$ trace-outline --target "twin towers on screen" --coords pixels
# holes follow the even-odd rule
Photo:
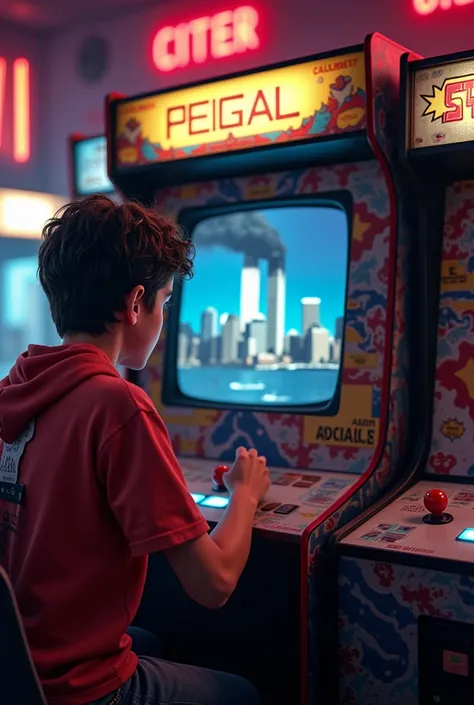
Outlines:
[[[339,374],[344,314],[348,259],[348,223],[346,214],[339,204],[280,205],[257,210],[246,210],[206,218],[197,223],[191,235],[196,248],[195,277],[183,287],[178,338],[178,385],[185,396],[227,403],[289,406],[327,402],[334,396]]]

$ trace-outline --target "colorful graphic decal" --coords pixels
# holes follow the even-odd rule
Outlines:
[[[122,103],[117,106],[116,127],[116,162],[118,168],[130,167],[275,144],[285,142],[310,139],[359,130],[365,128],[366,106],[364,54],[360,52],[316,61],[312,61],[160,94]]]
[[[402,703],[406,705],[419,705],[418,682],[418,617],[424,615],[460,621],[474,624],[474,578],[442,572],[345,557],[341,559],[341,577],[339,581],[339,641],[340,705],[366,705],[370,703]]]
[[[454,495],[450,500],[450,507],[454,507],[465,508],[470,507],[474,502],[474,491],[472,492],[459,492]]]
[[[445,144],[450,144],[472,140],[474,135],[474,60],[468,60],[420,70],[414,73],[413,86],[412,148],[420,148]]]
[[[441,277],[441,290],[438,320],[438,336],[432,444],[427,469],[428,473],[441,475],[474,476],[474,459],[472,451],[472,440],[474,436],[474,182],[461,182],[447,189]]]
[[[303,503],[311,507],[315,507],[324,508],[332,505],[340,494],[342,489],[346,489],[353,484],[351,479],[342,479],[336,479],[326,482],[315,490],[308,493],[305,497]]]
[[[450,418],[442,423],[440,430],[442,435],[452,441],[462,438],[465,432],[465,429],[463,423],[454,418]]]
[[[392,544],[405,538],[414,531],[416,527],[402,525],[378,524],[362,536],[361,539],[370,542],[378,541],[379,542]]]

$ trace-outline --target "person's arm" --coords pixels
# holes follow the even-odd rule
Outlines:
[[[244,489],[240,491],[233,494],[222,519],[212,532],[196,539],[165,551],[166,556],[187,594],[198,603],[210,609],[217,609],[225,604],[234,590],[248,559],[251,544],[252,524],[258,502]]]
[[[211,609],[219,608],[225,604],[233,592],[248,560],[251,542],[253,520],[259,501],[268,490],[269,480],[265,459],[257,457],[256,451],[239,448],[237,454],[237,458],[230,472],[225,475],[225,480],[231,493],[230,501],[222,519],[211,533],[165,551],[166,556],[187,594],[198,603]]]
[[[191,496],[172,448],[168,433],[161,418],[153,411],[138,411],[129,421],[106,441],[100,451],[98,461],[98,479],[104,487],[109,504],[123,532],[133,557],[164,551],[189,597],[210,609],[220,607],[229,597],[245,565],[248,556],[253,516],[262,491],[266,493],[268,473],[264,459],[258,460],[254,451],[248,456],[244,449],[237,451],[239,456],[231,469],[224,477],[232,496],[225,517],[212,534],[208,535],[209,526]]]

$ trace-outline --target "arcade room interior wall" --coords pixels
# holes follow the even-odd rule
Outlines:
[[[425,56],[466,49],[472,45],[472,22],[466,21],[474,12],[474,6],[457,6],[455,0],[450,10],[436,8],[437,0],[358,0],[338,0],[332,3],[321,0],[273,0],[257,0],[243,3],[236,0],[208,0],[198,5],[192,0],[177,0],[138,5],[134,12],[118,12],[93,23],[56,32],[48,39],[45,56],[48,74],[46,107],[48,114],[43,140],[49,146],[46,190],[62,194],[67,183],[67,137],[72,131],[96,135],[104,130],[103,107],[104,95],[112,91],[133,95],[188,83],[306,55],[329,51],[361,42],[367,34],[377,31]],[[158,71],[152,60],[153,38],[161,27],[191,20],[202,15],[210,16],[224,9],[234,9],[241,5],[252,5],[259,14],[259,46],[253,51],[218,60],[210,59],[199,64],[191,62],[188,66],[167,73]],[[106,65],[102,74],[93,80],[86,80],[80,66],[80,58],[86,41],[92,37],[103,38],[107,54]],[[431,11],[421,15],[415,7],[415,3]]]

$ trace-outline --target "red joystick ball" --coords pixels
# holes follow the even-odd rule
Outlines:
[[[223,474],[229,471],[229,467],[225,465],[219,465],[214,469],[213,474],[214,488],[218,491],[227,491],[225,485],[223,481]]]
[[[424,505],[429,514],[423,517],[423,521],[428,524],[443,524],[451,522],[453,519],[452,515],[445,513],[445,511],[448,505],[448,498],[445,492],[439,489],[432,489],[425,494],[424,499]]]
[[[448,505],[448,498],[446,494],[442,490],[436,489],[432,489],[425,494],[424,499],[424,505],[428,512],[436,516],[441,516],[444,512]]]

